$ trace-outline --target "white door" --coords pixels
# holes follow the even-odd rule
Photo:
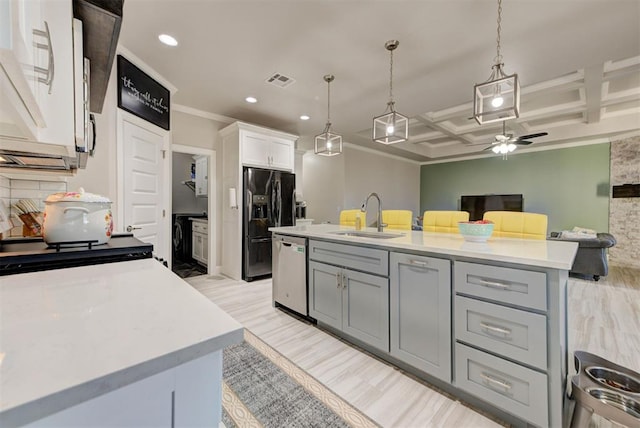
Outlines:
[[[130,121],[122,115],[123,137],[123,211],[122,228],[124,232],[133,232],[135,237],[154,246],[154,256],[168,260],[168,255],[165,250],[165,242],[163,222],[164,215],[163,196],[162,188],[164,168],[163,152],[165,140],[168,138],[166,132],[159,130],[155,132],[140,126]]]

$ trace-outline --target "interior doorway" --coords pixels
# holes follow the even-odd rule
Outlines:
[[[214,273],[216,269],[216,255],[215,210],[216,205],[215,190],[215,151],[201,148],[181,145],[172,145],[171,152],[171,166],[170,183],[167,187],[171,189],[171,222],[172,226],[171,253],[171,269],[182,278]]]
[[[155,257],[161,260],[168,260],[168,237],[166,233],[166,196],[162,190],[162,185],[166,179],[166,164],[163,153],[169,145],[170,137],[168,132],[123,110],[117,109],[117,150],[124,155],[118,159],[118,201],[122,201],[118,207],[118,217],[121,222],[118,231],[130,233],[144,242],[153,244]]]

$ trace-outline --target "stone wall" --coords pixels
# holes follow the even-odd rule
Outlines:
[[[629,267],[640,268],[640,197],[633,198],[610,198],[609,232],[617,239],[617,244],[609,250],[609,260],[611,264]],[[633,184],[640,183],[640,135],[625,139],[611,142],[610,169],[610,185]]]

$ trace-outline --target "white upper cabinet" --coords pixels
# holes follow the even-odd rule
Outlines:
[[[294,148],[295,140],[283,138],[266,134],[247,131],[241,133],[241,142],[242,164],[247,166],[251,166],[290,171],[293,171],[294,165]]]
[[[195,156],[195,197],[208,197],[208,156]]]
[[[3,101],[0,110],[0,138],[5,149],[33,151],[33,147],[26,148],[26,141],[40,143],[37,151],[48,152],[46,144],[57,146],[50,149],[50,153],[75,156],[74,67],[74,41],[82,49],[82,37],[74,39],[72,0],[45,1],[41,0],[2,0],[0,4],[0,92]]]

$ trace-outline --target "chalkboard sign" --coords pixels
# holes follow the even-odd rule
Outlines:
[[[118,107],[119,107],[166,130],[170,130],[170,92],[165,88],[121,55],[118,55],[117,67],[118,77]]]

